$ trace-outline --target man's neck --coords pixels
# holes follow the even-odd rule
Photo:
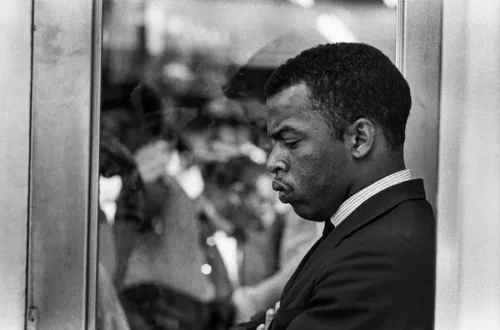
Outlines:
[[[404,160],[401,156],[400,158],[395,160],[393,158],[391,161],[378,163],[376,166],[368,166],[366,170],[359,176],[357,181],[353,184],[346,195],[345,200],[347,199],[361,190],[367,187],[389,175],[406,169]]]

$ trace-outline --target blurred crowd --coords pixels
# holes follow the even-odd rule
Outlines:
[[[255,86],[255,80],[237,81],[243,74],[207,65],[203,58],[192,57],[189,63],[174,60],[161,62],[144,80],[117,84],[104,84],[101,117],[100,158],[100,200],[99,221],[100,225],[98,311],[99,329],[227,329],[236,322],[247,319],[255,313],[275,305],[287,280],[317,236],[316,226],[297,217],[290,208],[280,203],[271,187],[272,178],[265,165],[270,142],[267,138],[262,120],[253,121],[247,114],[261,112],[260,98],[242,97],[245,93],[235,92],[234,86]],[[226,83],[225,96],[221,87]]]

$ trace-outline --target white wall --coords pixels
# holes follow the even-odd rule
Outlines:
[[[482,329],[500,329],[500,56],[500,2],[496,0],[445,0],[443,9],[442,85],[441,92],[438,210],[438,249],[436,329]]]

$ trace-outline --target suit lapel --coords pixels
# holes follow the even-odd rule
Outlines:
[[[425,199],[425,192],[422,179],[417,179],[404,182],[388,188],[371,197],[361,205],[340,224],[340,225],[327,235],[322,236],[313,246],[308,252],[302,260],[294,273],[284,288],[281,300],[283,302],[287,294],[294,283],[297,279],[307,262],[325,239],[333,240],[332,244],[328,245],[336,247],[342,240],[360,228],[375,220],[401,203],[407,200],[418,199]]]
[[[319,238],[316,242],[309,250],[303,258],[290,278],[284,288],[282,294],[281,301],[282,301],[288,291],[290,287],[293,283],[303,267],[312,254],[317,248],[320,244],[328,235],[323,235],[323,236]]]

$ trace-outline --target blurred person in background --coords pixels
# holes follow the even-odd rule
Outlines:
[[[97,329],[102,330],[129,330],[128,322],[117,293],[116,287],[125,270],[128,257],[135,244],[134,234],[149,226],[144,218],[144,196],[143,185],[134,159],[129,151],[107,132],[101,129],[99,164],[100,180],[99,198],[100,202],[98,218],[99,224],[99,253],[97,315]],[[127,241],[126,245],[120,244]]]
[[[232,298],[237,310],[237,322],[249,319],[252,315],[271,307],[277,302],[286,283],[308,250],[320,236],[320,232],[314,223],[306,221],[294,213],[289,206],[281,204],[280,208],[284,218],[281,236],[280,257],[279,263],[280,267],[278,271],[259,285],[246,285],[235,290]],[[272,147],[267,135],[264,87],[266,82],[279,64],[267,63],[264,59],[272,58],[284,44],[291,42],[288,35],[276,39],[267,44],[254,54],[245,65],[239,68],[223,87],[224,94],[229,98],[237,101],[244,110],[245,117],[256,133],[260,138],[259,144],[267,151]],[[271,185],[267,179],[262,179],[259,185]],[[292,38],[294,43],[296,38]]]
[[[100,196],[101,218],[108,221],[102,221],[100,230],[101,236],[101,261],[105,261],[117,287],[119,287],[126,271],[128,258],[135,245],[137,233],[150,229],[150,223],[145,214],[145,188],[135,160],[131,152],[104,128],[102,126],[100,144]],[[116,255],[104,252],[116,250]],[[112,238],[105,236],[109,232],[113,233]]]
[[[212,304],[215,298],[215,290],[213,282],[203,271],[203,267],[206,263],[204,248],[200,243],[200,229],[196,201],[190,198],[178,182],[167,174],[167,167],[176,144],[169,131],[165,140],[165,126],[162,102],[153,90],[143,86],[134,90],[131,97],[127,97],[131,93],[124,93],[123,104],[103,112],[102,123],[133,152],[135,161],[144,185],[145,206],[144,211],[149,226],[145,230],[137,231],[131,237],[115,232],[117,241],[123,241],[124,245],[131,249],[118,248],[119,258],[126,259],[126,271],[121,273],[117,282],[121,299],[129,321],[131,329],[205,329],[209,328],[214,313]]]
[[[252,161],[248,156],[241,155],[222,162],[207,165],[205,169],[206,181],[206,188],[204,192],[206,213],[215,230],[212,236],[218,246],[223,249],[231,281],[235,291],[245,295],[245,306],[237,306],[237,317],[242,317],[242,307],[248,314],[258,311],[264,306],[273,306],[278,299],[289,275],[288,271],[283,271],[283,267],[291,267],[287,263],[283,264],[282,238],[285,225],[285,217],[274,207],[277,201],[276,196],[271,188],[271,178],[265,167]]]

